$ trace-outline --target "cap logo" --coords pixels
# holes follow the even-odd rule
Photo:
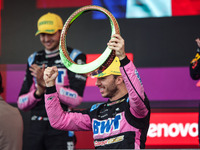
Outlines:
[[[47,25],[45,24],[49,25],[53,25],[53,21],[43,21],[39,23],[39,27],[41,25]]]
[[[99,74],[98,73],[97,77],[101,77],[105,75],[107,73],[103,73],[103,72]]]
[[[44,30],[47,32],[54,32],[56,30],[53,29],[51,30]]]
[[[112,73],[119,73],[120,74],[122,72],[116,71],[109,71]]]

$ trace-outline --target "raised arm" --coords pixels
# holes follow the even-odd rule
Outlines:
[[[57,67],[53,66],[55,67],[49,67],[45,69],[44,74],[44,79],[46,86],[45,102],[45,106],[49,119],[51,126],[57,129],[64,130],[71,130],[75,131],[82,130],[91,130],[91,123],[90,118],[88,114],[83,114],[80,112],[74,113],[76,112],[67,112],[63,110],[60,104],[59,97],[55,87],[55,82],[57,75],[58,77],[58,72]]]
[[[145,96],[144,91],[144,89],[139,75],[134,64],[128,59],[125,53],[125,44],[124,40],[119,34],[115,34],[111,39],[108,44],[109,48],[110,48],[116,52],[116,55],[119,59],[121,64],[120,68],[120,72],[121,72],[127,89],[129,94],[129,101],[131,113],[136,117],[138,118],[142,118],[146,116],[148,114],[148,110],[145,104],[144,103]]]

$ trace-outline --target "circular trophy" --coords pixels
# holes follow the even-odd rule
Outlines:
[[[111,27],[111,36],[114,34],[120,34],[119,26],[117,21],[113,15],[106,9],[102,7],[93,5],[89,5],[80,8],[73,13],[71,15],[67,20],[64,25],[61,34],[59,48],[60,52],[60,56],[63,63],[66,67],[67,68],[71,71],[78,74],[84,74],[87,76],[89,76],[97,74],[103,72],[112,62],[115,57],[115,52],[107,47],[101,55],[95,60],[87,64],[80,64],[82,65],[77,64],[70,58],[69,53],[67,50],[66,37],[68,30],[72,23],[82,14],[87,11],[99,11],[103,13],[109,18]]]

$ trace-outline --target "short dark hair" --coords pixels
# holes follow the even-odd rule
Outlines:
[[[3,89],[4,91],[2,84],[2,80],[1,71],[0,73],[0,94],[3,93]]]
[[[122,76],[120,75],[113,75],[114,77],[115,80],[118,76]]]

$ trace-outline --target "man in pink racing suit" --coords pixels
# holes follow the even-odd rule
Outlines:
[[[107,69],[100,74],[96,75],[97,79],[96,84],[99,87],[102,97],[106,97],[109,98],[107,102],[103,103],[99,103],[94,105],[90,108],[86,110],[82,111],[78,111],[68,112],[64,111],[60,105],[58,94],[56,90],[55,84],[55,80],[58,74],[57,67],[55,66],[46,68],[44,72],[44,78],[46,86],[45,103],[47,114],[49,118],[50,123],[52,127],[61,130],[84,131],[93,130],[94,145],[96,149],[144,149],[146,140],[147,132],[149,127],[150,111],[150,107],[148,99],[146,96],[141,80],[134,64],[127,57],[125,53],[124,46],[124,40],[119,34],[114,34],[108,43],[109,48],[115,51],[116,55],[115,59]]]

